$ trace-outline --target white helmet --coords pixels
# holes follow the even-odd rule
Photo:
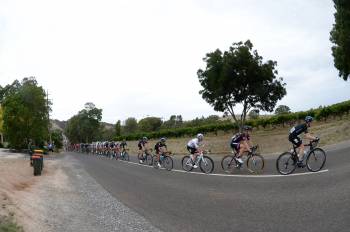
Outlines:
[[[201,141],[202,141],[204,137],[203,134],[199,133],[197,135],[197,139]]]

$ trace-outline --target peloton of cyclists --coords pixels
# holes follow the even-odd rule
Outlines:
[[[297,165],[300,167],[302,167],[304,166],[302,161],[303,161],[305,147],[302,141],[298,136],[303,133],[305,133],[304,139],[305,138],[311,140],[319,140],[319,138],[317,137],[312,136],[308,131],[308,129],[311,125],[312,120],[313,122],[313,117],[309,116],[306,116],[304,120],[305,122],[294,127],[290,129],[288,140],[297,148],[299,148],[298,157],[298,161]]]

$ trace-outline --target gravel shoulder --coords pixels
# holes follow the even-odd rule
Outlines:
[[[147,220],[124,205],[113,197],[94,180],[80,165],[76,160],[68,156],[62,155],[55,155],[46,160],[43,175],[39,177],[34,177],[32,169],[29,165],[29,161],[23,156],[19,155],[13,156],[0,151],[0,175],[4,177],[0,181],[0,192],[2,208],[0,213],[5,214],[14,214],[17,223],[23,227],[25,231],[45,232],[54,231],[156,231],[160,231],[151,225]]]

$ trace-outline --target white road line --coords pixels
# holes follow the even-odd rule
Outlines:
[[[297,176],[308,175],[324,173],[330,171],[327,169],[316,172],[312,172],[298,173],[287,175],[252,175],[244,175],[224,174],[207,174],[199,172],[187,172],[183,170],[172,169],[171,171],[174,172],[184,173],[200,175],[216,176],[229,177],[234,177],[253,178],[262,178],[281,177],[286,177]],[[136,165],[144,167],[153,168],[153,166],[146,165],[127,161],[119,160],[122,162],[128,163],[129,164]],[[163,169],[165,168],[160,168]]]

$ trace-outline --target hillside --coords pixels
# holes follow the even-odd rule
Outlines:
[[[350,140],[350,114],[341,119],[335,118],[325,121],[315,121],[309,131],[311,133],[320,137],[320,146],[335,144],[344,141]],[[280,126],[278,127],[271,127],[264,129],[254,129],[252,136],[252,140],[253,144],[259,144],[261,154],[279,153],[287,150],[291,148],[291,145],[288,139],[289,126]],[[225,132],[221,131],[216,135],[213,133],[209,133],[205,135],[205,149],[210,149],[212,154],[222,155],[225,154],[230,153],[229,141],[233,134],[232,132]],[[172,151],[176,154],[182,154],[186,153],[186,145],[190,138],[192,137],[186,136],[178,138],[169,138],[167,141],[168,149]],[[129,141],[128,143],[131,154],[137,154],[137,141]],[[156,139],[150,140],[150,147],[152,148],[157,141]]]

